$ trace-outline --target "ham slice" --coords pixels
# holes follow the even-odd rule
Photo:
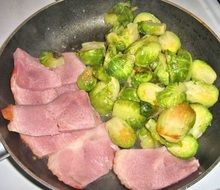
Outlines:
[[[31,106],[32,105],[19,105],[11,106],[2,110],[3,116],[7,119],[11,120],[8,126],[8,130],[24,134],[34,136],[54,135],[58,134],[62,131],[72,131],[82,129],[87,129],[95,127],[99,123],[101,122],[99,117],[92,107],[89,100],[88,94],[84,91],[75,91],[73,92],[69,92],[61,95],[53,101],[47,104]]]
[[[194,159],[186,160],[182,160],[173,156],[167,151],[165,147],[154,149],[140,149],[120,150],[117,152],[114,161],[114,171],[117,175],[123,185],[130,189],[135,190],[154,190],[163,188],[175,183],[188,176],[197,170],[199,166],[198,160]]]
[[[48,163],[48,167],[52,172],[52,173],[58,177],[58,179],[71,186],[75,188],[80,189],[84,188],[90,183],[94,181],[100,177],[106,174],[111,170],[113,163],[114,155],[116,148],[111,142],[105,129],[104,124],[90,130],[82,136],[64,148],[57,152],[49,156]]]
[[[68,133],[61,133],[57,135],[49,136],[39,136],[37,137],[26,135],[21,134],[20,136],[23,141],[32,151],[37,157],[41,158],[49,155],[59,150],[60,150],[84,134],[87,130],[80,130],[76,131]]]
[[[64,53],[63,55],[65,64],[62,65],[54,69],[50,69],[46,67],[39,63],[39,60],[31,56],[27,53],[21,49],[17,48],[14,54],[14,69],[13,74],[15,78],[17,85],[18,85],[22,88],[28,89],[31,90],[43,90],[51,88],[59,87],[67,84],[71,84],[76,82],[77,78],[83,71],[85,67],[83,63],[73,54],[75,53]]]
[[[11,89],[13,93],[16,104],[23,105],[33,105],[44,104],[48,103],[53,100],[58,96],[63,93],[71,91],[78,89],[76,83],[78,76],[82,73],[85,68],[84,64],[71,52],[63,53],[64,60],[65,64],[58,67],[54,69],[50,69],[40,64],[38,59],[31,56],[27,53],[21,49],[17,48],[14,54],[14,68],[11,79]]]

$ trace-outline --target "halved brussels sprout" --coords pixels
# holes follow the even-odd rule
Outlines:
[[[97,80],[93,75],[93,73],[92,69],[87,67],[83,72],[81,75],[80,74],[77,80],[77,84],[79,88],[79,89],[87,91],[87,92],[90,91],[96,86]]]
[[[149,71],[148,72],[142,73],[138,73],[132,76],[131,78],[131,82],[132,86],[137,87],[142,83],[149,82],[153,77],[152,73]]]
[[[146,34],[153,35],[158,35],[156,36],[164,34],[166,30],[166,24],[162,23],[155,23],[151,21],[142,21],[138,23],[138,29],[141,34],[146,35]]]
[[[110,82],[101,82],[103,81],[98,82],[94,89],[89,93],[91,103],[95,109],[100,115],[105,116],[109,114],[112,111],[114,102],[116,100],[119,93],[120,87],[118,80],[112,77]]]
[[[137,40],[128,47],[125,51],[125,53],[128,53],[134,55],[138,49],[144,45],[146,45],[151,42],[158,42],[158,37],[151,35],[146,35],[140,39]]]
[[[140,100],[137,94],[137,90],[136,88],[128,87],[127,88],[123,88],[120,93],[119,95],[119,99],[125,100],[129,100],[137,102],[140,102]]]
[[[110,32],[112,33],[107,34],[106,39],[108,44],[111,45],[115,46],[118,51],[124,51],[127,47],[138,39],[139,39],[139,35],[138,28],[137,24],[131,23],[129,23],[125,29],[121,32],[119,33],[121,34],[114,32]]]
[[[128,100],[117,100],[114,104],[112,115],[113,116],[118,117],[124,120],[135,129],[136,129],[140,128],[144,126],[145,118],[145,117],[140,114],[140,104],[137,102],[132,101]]]
[[[159,43],[161,44],[162,50],[168,50],[172,52],[176,53],[181,46],[181,43],[179,37],[174,33],[170,31],[166,31],[164,34],[159,37]]]
[[[168,151],[172,153],[175,156],[184,159],[188,159],[194,157],[197,152],[199,145],[197,141],[193,136],[187,135],[182,140],[182,141],[176,144],[172,144],[172,145],[167,147]]]
[[[162,84],[167,85],[169,84],[169,76],[168,67],[166,62],[166,58],[164,54],[160,53],[159,56],[159,62],[155,69],[154,73],[155,73],[158,79]]]
[[[170,78],[170,82],[174,83],[175,82],[182,82],[188,79],[191,63],[191,61],[190,60],[183,57],[182,54],[180,57],[177,53],[177,55],[169,51],[167,53],[166,51],[166,56],[168,68],[168,70]]]
[[[185,94],[186,89],[185,85],[182,83],[175,83],[168,85],[163,91],[159,92],[158,91],[157,97],[156,95],[158,105],[163,108],[168,108],[184,102],[186,99],[186,92]]]
[[[213,117],[211,113],[205,106],[198,104],[192,104],[190,105],[195,112],[196,114],[196,119],[195,123],[189,133],[195,137],[196,139],[198,138],[204,133],[208,126],[210,126],[212,121]]]
[[[79,56],[82,61],[87,65],[99,65],[103,63],[105,55],[105,46],[104,42],[98,42],[92,41],[94,42],[87,42],[82,44],[82,48],[78,53]]]
[[[193,126],[195,122],[196,116],[195,112],[194,111],[190,106],[190,105],[186,103],[182,103],[165,110],[160,113],[157,123],[157,132],[158,132],[160,136],[164,137],[167,141],[172,142],[178,142],[183,139],[183,138]]]
[[[137,92],[138,96],[139,96],[140,100],[147,102],[153,105],[157,104],[156,103],[156,97],[157,93],[158,93],[164,89],[158,85],[153,83],[147,82],[148,83],[143,83],[139,85]]]
[[[129,148],[133,147],[136,141],[136,134],[133,128],[125,121],[117,117],[113,117],[113,118],[106,122],[106,127],[110,137],[113,143],[117,145],[122,148]]]
[[[142,128],[138,130],[137,133],[140,140],[140,146],[143,148],[156,148],[160,146],[161,144],[152,137],[150,132],[145,128]]]
[[[209,84],[211,84],[215,81],[217,77],[216,73],[212,68],[211,66],[210,66],[205,62],[201,60],[194,60],[191,66],[190,72],[191,70],[191,76],[193,80],[199,80]]]
[[[184,82],[185,86],[186,86],[187,90],[186,89],[187,100],[192,103],[199,103],[207,107],[211,107],[212,106],[217,102],[219,94],[219,90],[213,85],[205,83],[201,81],[187,81],[189,82]]]
[[[64,64],[65,63],[62,54],[57,53],[52,51],[44,51],[40,53],[39,58],[40,63],[46,67],[53,68],[55,68],[59,66]]]
[[[128,2],[122,2],[115,4],[112,9],[109,13],[105,14],[104,19],[105,23],[110,25],[115,26],[121,25],[126,26],[127,24],[132,22],[134,18],[133,11],[133,9],[130,3]]]
[[[125,55],[119,54],[110,60],[110,61],[107,66],[106,70],[108,74],[118,79],[119,80],[125,80],[130,76],[133,71],[133,68],[135,59],[133,55],[129,55],[123,54]]]
[[[157,17],[150,13],[146,12],[142,12],[135,17],[133,22],[136,23],[138,23],[144,21],[151,21],[155,23],[161,23],[161,22]]]
[[[141,47],[136,51],[135,56],[135,65],[143,67],[145,67],[154,61],[157,60],[158,57],[161,50],[161,48],[160,44],[155,42],[150,42],[152,43],[148,43],[148,44]]]

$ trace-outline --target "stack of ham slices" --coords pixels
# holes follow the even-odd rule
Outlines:
[[[183,160],[179,159],[173,156],[163,147],[155,149],[139,149],[121,150],[112,143],[106,130],[105,125],[92,107],[88,95],[85,91],[79,90],[76,84],[77,78],[85,68],[84,64],[71,52],[62,54],[66,63],[54,69],[47,68],[40,64],[38,59],[31,56],[24,51],[18,48],[14,54],[14,70],[11,77],[11,89],[13,93],[16,105],[10,105],[2,110],[4,118],[10,120],[7,128],[11,131],[19,133],[21,138],[38,158],[48,157],[48,167],[58,179],[71,186],[78,189],[84,188],[90,183],[109,172],[112,168],[120,180],[123,185],[130,189],[137,190],[146,190],[161,189],[179,181],[192,173],[198,169],[199,165],[197,159]]]

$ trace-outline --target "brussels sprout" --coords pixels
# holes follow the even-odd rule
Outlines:
[[[169,76],[168,67],[166,62],[166,58],[164,54],[160,53],[159,56],[159,63],[155,69],[155,71],[154,72],[158,79],[162,84],[167,85],[169,84]]]
[[[109,114],[112,110],[115,99],[116,100],[119,93],[120,87],[118,80],[112,77],[110,82],[101,82],[103,81],[98,82],[94,89],[90,92],[90,99],[91,103],[97,112],[103,116],[105,116]]]
[[[193,137],[189,135],[188,135],[184,137],[180,143],[174,144],[170,146],[167,148],[169,152],[170,152],[175,156],[184,159],[188,159],[194,157],[197,152],[199,145],[196,139]]]
[[[82,44],[82,48],[78,53],[79,56],[82,61],[87,65],[98,65],[102,64],[105,56],[105,47],[104,42],[97,42],[93,41],[95,42],[87,42]]]
[[[186,89],[185,85],[182,83],[174,83],[169,85],[164,89],[164,90],[158,93],[156,97],[158,105],[163,108],[168,108],[184,102],[186,99],[186,92],[185,94]]]
[[[134,61],[135,60],[133,55],[125,55],[127,54],[121,55],[123,54],[119,54],[110,60],[110,61],[107,66],[106,71],[108,74],[118,79],[119,80],[125,80],[130,76],[133,71]]]
[[[142,83],[149,82],[153,77],[152,73],[148,71],[149,72],[142,73],[138,73],[132,76],[131,78],[131,82],[132,86],[137,87]]]
[[[150,42],[152,43],[148,43],[148,44],[143,46],[139,48],[135,54],[135,65],[143,67],[145,67],[154,61],[157,60],[158,57],[161,50],[161,48],[159,44],[155,42]]]
[[[53,68],[55,68],[59,66],[64,64],[64,59],[62,55],[58,53],[50,51],[44,51],[40,53],[39,58],[40,63],[46,67]]]
[[[162,23],[155,23],[151,21],[141,21],[143,22],[139,22],[138,25],[138,29],[141,34],[146,35],[144,34],[157,35],[161,35],[165,33],[166,28],[166,24]]]
[[[187,59],[181,56],[179,56],[169,51],[166,54],[167,63],[168,67],[168,70],[170,78],[170,82],[181,82],[185,81],[188,77],[191,64],[190,60]]]
[[[107,73],[104,67],[100,66],[96,67],[93,67],[93,75],[98,79],[102,81],[103,81],[107,82],[111,80],[111,78]]]
[[[105,23],[112,26],[116,26],[121,25],[126,26],[127,24],[132,22],[134,18],[133,11],[131,4],[129,2],[125,2],[125,3],[120,2],[113,6],[112,10],[109,13],[105,14],[104,19]]]
[[[137,93],[140,99],[141,100],[149,103],[153,105],[155,105],[156,101],[156,97],[157,93],[163,90],[163,88],[158,85],[153,83],[147,82],[148,83],[144,83],[140,84],[137,90]]]
[[[177,142],[181,140],[188,132],[193,126],[194,125],[196,116],[194,110],[186,103],[182,103],[165,110],[160,113],[157,124],[157,132],[158,132],[160,136],[164,137],[167,141],[172,142]]]
[[[109,45],[107,50],[106,53],[103,66],[106,68],[111,59],[117,55],[117,51],[115,46],[111,45]]]
[[[152,14],[147,12],[143,12],[139,14],[134,18],[134,23],[136,23],[144,21],[151,21],[155,23],[161,23],[161,21],[156,17]]]
[[[140,140],[140,146],[143,148],[156,148],[160,146],[160,143],[154,139],[153,138],[151,135],[151,134],[146,128],[142,128],[138,130],[137,133]]]
[[[97,80],[94,76],[93,78],[93,73],[91,68],[86,68],[81,75],[80,74],[77,80],[77,84],[79,88],[79,89],[87,91],[87,92],[90,91],[96,86]]]
[[[191,66],[190,72],[191,70],[191,76],[193,80],[199,80],[209,84],[211,84],[215,81],[217,77],[216,73],[212,68],[211,66],[210,66],[205,62],[201,60],[194,60]]]
[[[176,53],[179,48],[181,47],[181,43],[179,37],[177,35],[170,31],[166,31],[164,34],[159,37],[159,43],[161,44],[162,50],[168,50],[172,52]]]
[[[118,117],[125,120],[125,121],[135,129],[136,129],[140,128],[144,126],[145,118],[145,117],[140,114],[140,106],[138,102],[131,101],[127,100],[117,100],[114,104],[112,115],[113,116]]]
[[[113,118],[106,122],[106,127],[108,131],[110,137],[113,143],[117,145],[122,148],[129,148],[133,147],[136,141],[136,135],[134,129],[123,120],[117,117],[113,117]]]
[[[125,53],[128,53],[134,55],[138,49],[144,45],[146,45],[151,42],[158,42],[158,37],[151,35],[146,35],[140,39],[137,40],[128,47],[125,51]]]
[[[210,126],[212,121],[213,117],[209,110],[204,106],[199,104],[190,104],[191,108],[195,111],[196,115],[196,119],[195,123],[189,133],[195,137],[196,139],[198,138],[204,133],[208,126]]]
[[[188,62],[192,62],[192,56],[190,52],[185,49],[181,48],[180,48],[177,53],[178,57],[182,58],[188,61]]]
[[[204,83],[205,82],[199,81],[189,81],[184,83],[186,87],[187,91],[186,89],[187,100],[192,103],[199,103],[207,107],[211,107],[212,106],[217,102],[219,94],[219,90],[213,85]]]
[[[119,99],[125,100],[129,100],[137,102],[140,102],[140,100],[137,94],[137,90],[136,89],[131,87],[127,87],[127,88],[122,89],[119,95]]]
[[[139,39],[139,35],[138,28],[137,24],[131,23],[129,24],[128,24],[126,28],[119,34],[115,32],[112,32],[107,35],[106,38],[108,44],[111,45],[115,46],[118,51],[124,51],[127,47],[138,39]]]

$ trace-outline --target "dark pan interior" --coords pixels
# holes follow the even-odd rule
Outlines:
[[[117,1],[95,0],[65,0],[54,5],[40,12],[24,24],[12,37],[6,45],[0,56],[0,109],[14,102],[9,83],[11,73],[13,69],[13,53],[18,46],[34,56],[38,56],[42,50],[52,49],[60,52],[69,51],[79,48],[82,42],[97,40],[104,41],[104,34],[107,30],[103,20],[103,14]],[[132,2],[139,7],[138,12],[144,11],[148,11],[154,14],[167,24],[169,30],[173,31],[179,35],[182,41],[182,46],[192,52],[194,58],[200,58],[206,60],[216,71],[220,76],[220,47],[219,42],[202,24],[192,17],[179,9],[167,3],[156,0],[137,0]],[[21,141],[17,134],[9,132],[6,127],[7,123],[1,116],[0,121],[0,131],[2,135],[3,143],[17,164],[30,175],[49,188],[67,190],[71,188],[58,180],[46,167],[47,159],[41,160],[35,158],[31,152]],[[167,189],[176,189],[182,187],[191,182],[198,177],[199,172],[207,171],[219,157],[220,153],[220,116],[220,105],[219,101],[211,110],[214,115],[214,119],[212,125],[207,131],[205,135],[200,140],[200,148],[197,156],[200,160],[201,170],[191,175],[191,176]],[[103,189],[108,190],[125,189],[119,182],[114,174],[110,173],[89,185],[86,189],[91,190],[99,190]],[[215,84],[220,88],[220,81],[219,76]]]

